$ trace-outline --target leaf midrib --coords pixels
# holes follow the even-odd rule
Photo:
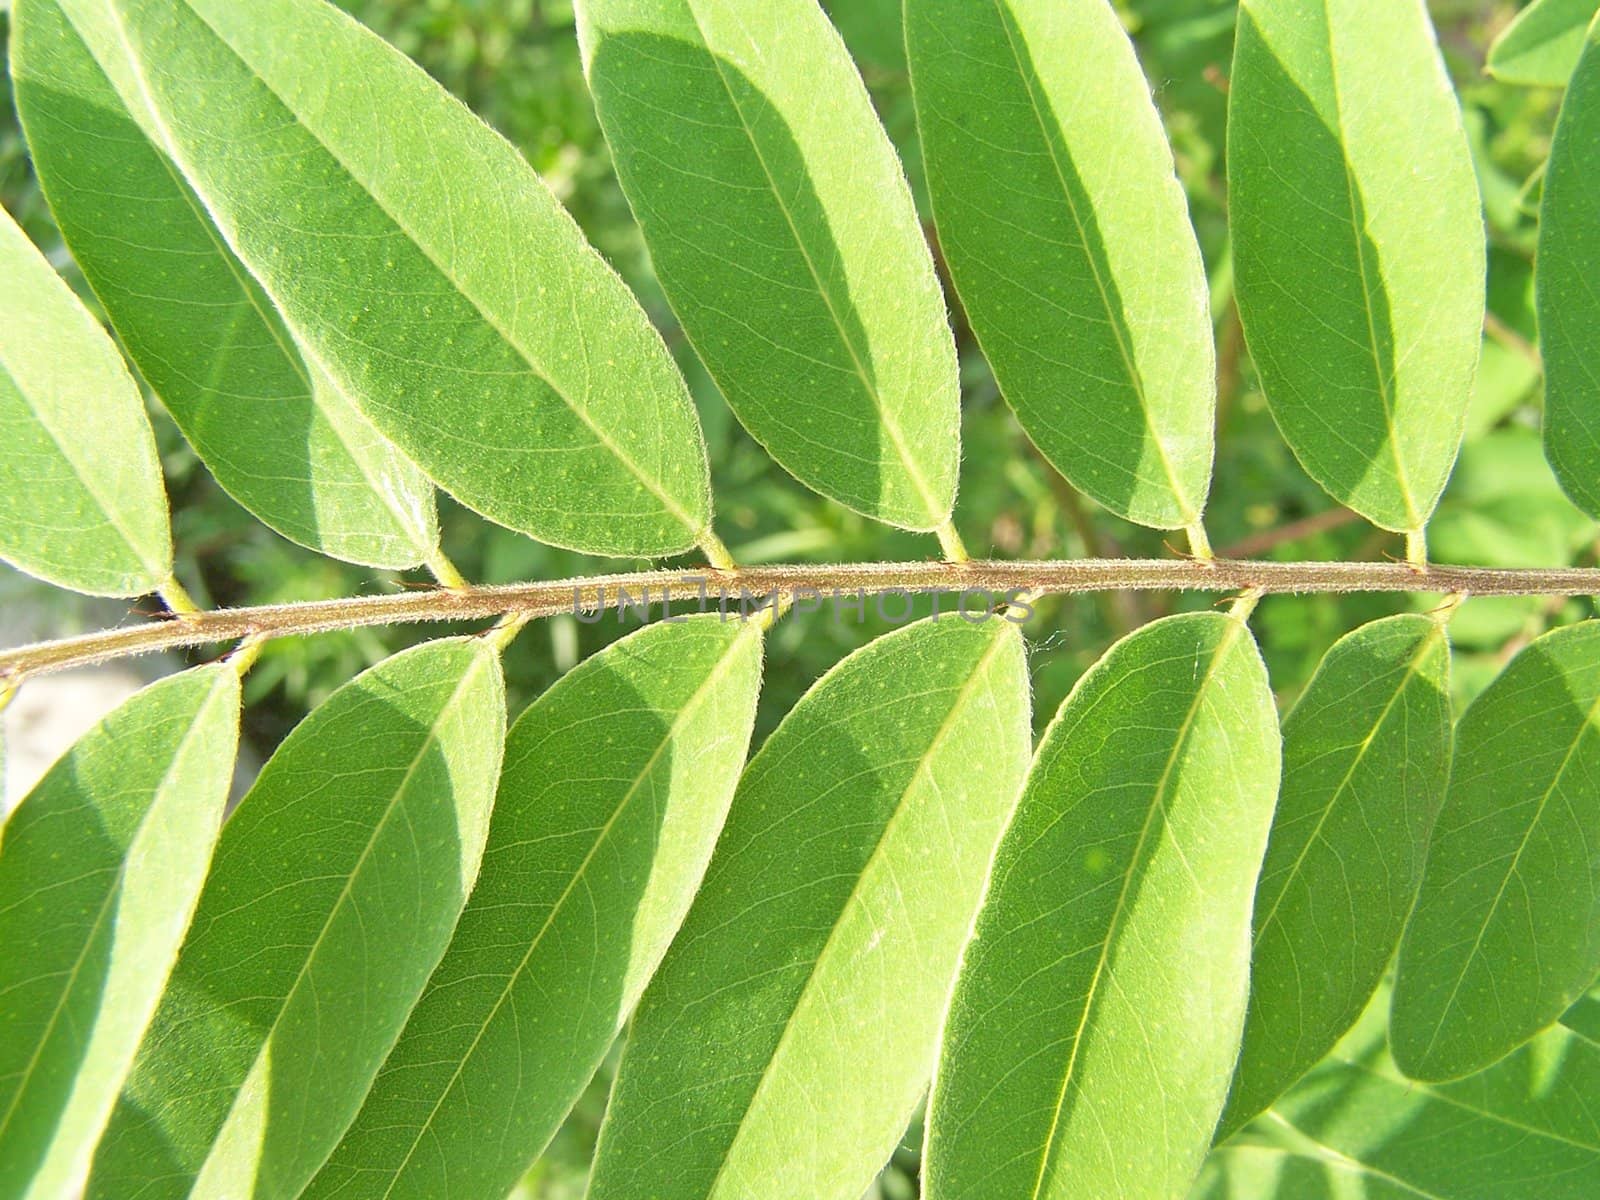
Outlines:
[[[405,1172],[440,1110],[455,1088],[489,1028],[521,979],[530,961],[612,831],[677,735],[706,700],[715,693],[715,687],[730,668],[746,637],[761,634],[756,623],[746,623],[712,670],[684,704],[644,766],[636,775],[622,799],[602,826],[571,879],[551,906],[544,921],[514,969],[508,973],[506,983],[466,1049],[457,1058],[455,1068],[426,1117],[416,1128],[416,1134],[401,1163],[393,1170],[380,1200],[387,1200]]]
[[[1210,661],[1182,721],[1174,732],[1173,746],[1155,788],[1126,870],[1089,985],[1084,996],[1083,1005],[1045,1141],[1040,1151],[1038,1172],[1029,1194],[1030,1200],[1041,1198],[1059,1133],[1062,1116],[1090,1019],[1096,1007],[1102,979],[1108,965],[1112,946],[1127,912],[1130,886],[1144,858],[1157,813],[1166,816],[1166,794],[1174,772],[1188,743],[1190,733],[1220,665],[1231,652],[1245,628],[1243,617],[1229,617],[1227,627],[1212,651]]]
[[[960,686],[948,712],[921,755],[901,792],[900,798],[838,912],[823,945],[811,961],[806,980],[789,1009],[781,1034],[762,1064],[758,1081],[738,1117],[735,1133],[720,1157],[715,1174],[703,1193],[710,1200],[716,1200],[721,1182],[746,1130],[749,1115],[755,1109],[772,1077],[771,1067],[784,1052],[796,1026],[795,1016],[804,1006],[817,980],[819,965],[827,959],[851,910],[895,830],[912,806],[905,801],[928,770],[938,750],[955,727],[971,701],[980,680],[986,680],[991,663],[1009,643],[1011,628],[1002,628],[979,657],[967,679]]]
[[[553,382],[526,349],[440,261],[408,225],[331,145],[307,123],[300,113],[206,17],[185,0],[183,7],[207,28],[218,43],[246,69],[253,80],[293,117],[296,127],[334,161],[349,180],[376,207],[470,307],[546,388],[561,400],[604,450],[611,454],[697,542],[709,531],[706,524],[692,519],[686,509],[632,458],[613,438],[596,423],[587,410]],[[177,142],[154,103],[141,61],[137,57],[116,6],[117,0],[102,0],[112,17],[146,101],[174,158],[181,158]],[[344,20],[356,24],[347,14],[339,14]],[[535,186],[546,186],[536,178]]]

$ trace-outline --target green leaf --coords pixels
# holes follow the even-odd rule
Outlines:
[[[1132,46],[1108,0],[907,0],[906,27],[913,82],[940,243],[971,323],[1018,418],[1047,459],[1079,488],[1123,517],[1160,528],[1190,527],[1200,519],[1211,475],[1216,371],[1205,273],[1165,134]]]
[[[781,465],[807,485],[867,515],[910,529],[930,530],[945,524],[953,506],[959,455],[958,384],[954,349],[938,284],[904,176],[843,43],[813,0],[585,0],[577,5],[585,68],[620,180],[637,217],[665,292],[690,339],[741,422]]]
[[[758,622],[725,622],[715,614],[647,627],[589,659],[539,698],[512,729],[479,882],[443,959],[349,1132],[307,1197],[483,1197],[508,1194],[549,1140],[600,1063],[686,912],[712,851],[746,756],[760,683],[761,634]]]
[[[157,145],[161,137],[139,96],[138,83],[108,8],[74,2],[71,19],[56,0],[23,0],[16,12],[11,48],[18,110],[28,132],[31,158],[76,261],[100,298],[133,360],[223,488],[269,526],[302,545],[357,563],[398,568],[416,565],[436,550],[433,485],[356,411],[327,376],[300,352],[256,283],[229,250],[199,201]]]
[[[170,579],[172,554],[166,498],[153,437],[138,389],[110,338],[9,216],[0,214],[0,392],[0,558],[50,583],[95,595],[132,596],[152,592]]]
[[[952,1002],[930,1105],[925,1173],[928,1200],[1050,1200],[1181,1195],[1199,1171],[1227,1093],[1245,1017],[1251,906],[1280,777],[1278,727],[1265,669],[1242,619],[1203,612],[1159,620],[1118,643],[1080,680],[1043,739],[1014,819],[1004,837]]]
[[[102,0],[113,9],[174,158],[237,254],[268,292],[302,345],[363,413],[442,486],[487,517],[552,544],[597,553],[662,555],[690,548],[707,535],[711,505],[704,448],[686,385],[638,304],[519,155],[402,55],[321,0]]]
[[[1585,31],[1596,15],[1596,0],[1532,0],[1490,46],[1486,66],[1489,73],[1501,81],[1518,85],[1560,87],[1566,86],[1584,46]]]
[[[1480,346],[1485,299],[1485,244],[1479,197],[1462,119],[1421,0],[1243,0],[1230,92],[1228,143],[1230,207],[1241,319],[1273,414],[1301,464],[1333,497],[1387,529],[1419,532],[1440,497],[1460,443]]]
[[[1548,1031],[1495,1067],[1454,1084],[1422,1085],[1403,1078],[1384,1049],[1383,1030],[1388,994],[1383,989],[1351,1035],[1267,1116],[1214,1154],[1191,1200],[1445,1200],[1589,1200],[1600,1191],[1600,1127],[1592,1101],[1600,1087],[1600,1046],[1559,1027]]]
[[[1462,717],[1450,787],[1436,827],[1418,901],[1401,944],[1391,1029],[1394,1057],[1408,1076],[1426,1081],[1459,1078],[1493,1064],[1559,1017],[1600,975],[1600,861],[1592,847],[1600,832],[1600,622],[1589,621],[1547,633],[1523,650]]]
[[[1594,200],[1600,189],[1600,22],[1591,27],[1583,56],[1568,88],[1558,120],[1543,191],[1536,277],[1537,305],[1546,373],[1544,437],[1546,454],[1569,497],[1591,516],[1600,517],[1600,362],[1595,355],[1600,339],[1600,292],[1594,281],[1600,277],[1600,208]]]
[[[1430,834],[1446,789],[1453,731],[1449,681],[1449,645],[1442,622],[1408,613],[1374,622],[1341,639],[1329,652],[1283,727],[1284,779],[1255,901],[1250,1005],[1239,1064],[1219,1135],[1224,1136],[1259,1113],[1326,1055],[1361,1015],[1391,961],[1419,887]]]
[[[167,978],[205,876],[231,781],[238,730],[239,682],[232,666],[220,665],[187,671],[139,691],[77,742],[8,818],[0,846],[0,1047],[0,1195],[48,1200],[79,1193],[89,1161]]]
[[[191,929],[93,1164],[88,1200],[172,1197],[293,1197],[310,1180],[347,1127],[444,949],[477,872],[502,750],[504,703],[498,656],[487,642],[461,639],[430,643],[384,661],[335,692],[285,739],[225,827]]]
[[[744,774],[701,891],[634,1020],[602,1134],[589,1195],[594,1200],[762,1197],[766,1200],[858,1200],[893,1150],[928,1085],[941,1018],[992,855],[1024,774],[1029,744],[1028,684],[1021,637],[1006,620],[972,624],[948,616],[899,629],[851,655],[815,685],[774,732]]]

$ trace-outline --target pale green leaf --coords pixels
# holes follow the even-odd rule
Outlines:
[[[104,5],[74,3],[72,20],[56,0],[26,0],[17,7],[11,45],[16,104],[29,136],[30,155],[64,236],[138,367],[223,488],[268,525],[295,541],[339,558],[376,566],[407,567],[428,558],[437,543],[432,485],[354,409],[327,377],[300,353],[270,305],[163,152],[110,12]]]
[[[48,582],[90,594],[128,597],[154,591],[170,578],[172,555],[166,498],[152,434],[139,391],[110,338],[6,212],[0,211],[0,410],[0,558]]]
[[[847,658],[808,692],[747,767],[698,898],[634,1018],[597,1153],[590,1199],[858,1200],[894,1148],[928,1084],[941,1019],[994,847],[1023,779],[1029,744],[1028,685],[1021,638],[1014,626],[997,618],[978,625],[948,616],[899,629]]]
[[[307,1193],[307,1197],[496,1197],[506,1195],[546,1144],[596,1069],[684,916],[710,856],[745,760],[760,682],[761,638],[759,622],[726,622],[714,614],[649,626],[591,658],[545,693],[513,727],[479,880],[448,950],[346,1137]]]
[[[1258,1114],[1325,1055],[1360,1017],[1394,954],[1419,886],[1431,831],[1446,789],[1453,731],[1449,681],[1449,646],[1442,622],[1409,613],[1374,622],[1348,635],[1331,649],[1283,726],[1284,778],[1255,901],[1250,1005],[1239,1066],[1219,1133],[1224,1136]]]
[[[1600,517],[1600,344],[1600,204],[1595,203],[1600,191],[1600,23],[1599,19],[1589,33],[1584,53],[1562,103],[1544,184],[1536,276],[1537,303],[1546,376],[1544,432],[1546,454],[1569,497],[1591,516]]]
[[[1499,80],[1519,85],[1561,87],[1567,84],[1583,48],[1585,31],[1596,15],[1596,0],[1532,0],[1490,46],[1486,65],[1488,72]]]
[[[1229,194],[1240,316],[1272,413],[1303,467],[1334,497],[1384,528],[1420,531],[1440,496],[1460,443],[1480,345],[1485,299],[1485,243],[1479,196],[1462,119],[1421,0],[1243,0],[1229,95]]]
[[[971,323],[1018,419],[1049,461],[1079,488],[1124,517],[1163,529],[1193,525],[1204,507],[1212,465],[1215,361],[1205,273],[1167,140],[1131,43],[1107,0],[907,0],[906,27],[915,97],[941,246]]]
[[[1600,974],[1600,753],[1600,622],[1590,621],[1556,630],[1527,646],[1461,718],[1450,785],[1435,831],[1417,905],[1401,943],[1391,1028],[1394,1056],[1409,1077],[1430,1080],[1458,1078],[1491,1065],[1560,1017]]]
[[[519,154],[404,57],[321,0],[63,0],[69,13],[91,4],[110,5],[173,157],[239,257],[262,284],[305,349],[373,423],[442,486],[489,518],[553,544],[597,553],[662,554],[689,549],[709,530],[710,498],[704,447],[686,386],[643,311]]]
[[[220,664],[179,674],[138,692],[81,738],[12,813],[0,836],[0,1143],[0,1195],[51,1200],[76,1194],[173,962],[205,876],[232,777],[238,728],[239,683],[233,667]]]
[[[813,0],[585,0],[577,6],[587,76],[622,185],[639,221],[663,287],[690,339],[742,423],[781,465],[807,485],[865,514],[910,529],[933,530],[949,518],[957,481],[959,438],[956,360],[939,287],[903,173],[841,40]]]
[[[1241,618],[1201,612],[1157,621],[1120,642],[1078,683],[1043,739],[1014,819],[1000,846],[988,891],[952,1002],[930,1105],[924,1180],[928,1200],[1105,1200],[1182,1195],[1201,1167],[1228,1090],[1246,1010],[1251,906],[1279,782],[1278,724],[1264,666]]]
[[[225,826],[188,936],[97,1154],[87,1194],[93,1200],[170,1197],[294,1197],[311,1178],[345,1130],[445,948],[477,871],[502,750],[505,703],[497,653],[484,641],[454,640],[429,643],[384,661],[338,690],[289,735]]]
[[[1214,1154],[1191,1200],[1586,1200],[1600,1193],[1600,1127],[1593,1101],[1600,1088],[1600,1046],[1560,1027],[1544,1033],[1495,1067],[1453,1084],[1422,1085],[1402,1077],[1386,1051],[1382,1032],[1389,991],[1382,989],[1354,1032],[1269,1114]]]

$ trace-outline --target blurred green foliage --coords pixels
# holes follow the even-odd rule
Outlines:
[[[638,294],[678,355],[696,395],[711,454],[720,534],[743,563],[931,558],[932,539],[887,530],[814,495],[790,480],[738,426],[675,327],[616,182],[583,81],[570,0],[343,0],[344,7],[404,51],[522,150]],[[1494,82],[1481,72],[1487,45],[1519,6],[1511,0],[1432,0],[1435,22],[1460,95],[1483,193],[1490,252],[1490,316],[1466,448],[1431,532],[1435,559],[1493,567],[1595,561],[1598,530],[1563,498],[1537,447],[1540,393],[1531,281],[1540,179],[1561,95]],[[1219,354],[1218,462],[1207,524],[1219,552],[1296,559],[1377,559],[1401,553],[1396,539],[1335,510],[1287,451],[1264,406],[1233,306],[1225,188],[1225,121],[1234,13],[1232,0],[1117,0],[1164,113],[1210,275]],[[1163,556],[1172,552],[1161,534],[1124,523],[1072,492],[1033,452],[1003,403],[956,310],[965,381],[963,483],[956,520],[974,555],[1001,557]],[[273,603],[428,585],[328,561],[270,534],[222,494],[153,403],[172,496],[181,575],[203,604]],[[321,698],[360,668],[436,630],[369,630],[273,643],[249,678],[248,737],[265,753]],[[1036,722],[1046,722],[1079,675],[1112,640],[1164,612],[1204,607],[1213,599],[1148,593],[1056,598],[1039,604],[1030,626]],[[1255,623],[1280,699],[1290,703],[1335,638],[1361,622],[1436,598],[1269,597]],[[926,202],[895,0],[828,0],[900,153],[925,216]],[[771,635],[758,738],[841,656],[888,626],[868,602],[865,621],[835,620],[829,611],[787,619]],[[1515,650],[1549,626],[1592,613],[1592,601],[1470,599],[1455,619],[1457,699],[1476,694]],[[468,578],[486,582],[562,577],[631,567],[543,547],[443,501],[444,548]],[[514,710],[623,628],[613,616],[591,626],[566,616],[532,626],[507,657]],[[0,106],[0,198],[81,291],[31,173],[7,86]],[[522,1192],[542,1200],[579,1196],[610,1073],[604,1070]],[[885,1200],[915,1196],[916,1138],[911,1135],[877,1189]]]

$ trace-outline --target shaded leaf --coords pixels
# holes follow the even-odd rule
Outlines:
[[[136,78],[108,8],[71,0],[72,19],[56,0],[23,0],[17,10],[11,51],[18,110],[28,132],[31,158],[72,254],[105,306],[131,357],[222,487],[266,524],[298,543],[340,558],[376,566],[407,567],[423,561],[437,546],[432,485],[351,406],[325,374],[299,351],[265,295],[232,253],[170,160],[156,146],[161,136],[141,102]]]
[[[1005,620],[974,625],[948,616],[903,628],[854,653],[820,680],[773,733],[744,774],[700,893],[636,1014],[600,1140],[590,1193],[592,1200],[689,1197],[858,1200],[895,1147],[927,1085],[941,1018],[992,853],[1024,774],[1029,741],[1028,686],[1020,634]]]
[[[308,1197],[498,1197],[509,1192],[549,1140],[590,1079],[678,927],[702,876],[745,760],[760,682],[761,634],[758,622],[725,622],[715,614],[647,627],[589,659],[538,699],[512,729],[479,880],[447,952],[348,1134],[307,1193]]]
[[[1562,103],[1544,184],[1536,276],[1537,305],[1546,374],[1544,439],[1547,456],[1568,495],[1591,516],[1600,517],[1600,359],[1596,358],[1600,327],[1600,207],[1594,200],[1600,189],[1600,23],[1590,29],[1583,55]]]
[[[709,531],[710,501],[704,447],[685,384],[638,304],[519,155],[399,53],[321,0],[106,0],[115,11],[173,156],[236,252],[274,301],[303,346],[362,412],[443,487],[487,517],[553,544],[597,553],[662,554],[689,549]]]
[[[0,557],[50,583],[95,595],[130,596],[153,592],[170,578],[172,557],[166,498],[153,438],[138,389],[108,336],[9,215],[0,214],[0,402]]]
[[[1308,473],[1334,497],[1386,529],[1420,531],[1440,496],[1459,446],[1479,351],[1485,299],[1485,244],[1479,197],[1462,119],[1421,0],[1243,0],[1230,92],[1228,146],[1230,203],[1240,315],[1269,403],[1284,436]]]
[[[959,438],[956,360],[939,287],[900,166],[841,41],[814,0],[585,0],[577,5],[586,72],[622,185],[637,217],[665,292],[692,342],[741,422],[781,465],[807,485],[865,514],[909,529],[934,530],[950,516],[957,480]]]
[[[1453,730],[1449,680],[1449,645],[1442,622],[1409,613],[1374,622],[1346,636],[1331,649],[1283,726],[1284,780],[1255,900],[1250,1005],[1240,1059],[1219,1137],[1245,1124],[1324,1057],[1360,1017],[1393,957],[1420,883],[1431,831],[1446,790]]]
[[[1560,1028],[1546,1032],[1497,1066],[1457,1083],[1421,1086],[1401,1076],[1384,1048],[1383,1027],[1389,992],[1384,988],[1350,1036],[1271,1112],[1213,1155],[1192,1200],[1584,1200],[1600,1192],[1600,1127],[1592,1102],[1600,1083],[1600,1047]]]
[[[432,642],[388,659],[339,689],[298,726],[275,753],[224,829],[187,939],[94,1161],[87,1197],[293,1197],[308,1182],[345,1130],[443,951],[476,874],[502,749],[505,706],[497,654],[482,640]]]
[[[1242,619],[1205,612],[1159,620],[1118,643],[1076,686],[1043,739],[1015,817],[1003,840],[951,1006],[930,1105],[924,1185],[929,1199],[1050,1200],[1181,1195],[1199,1171],[1227,1093],[1245,1016],[1251,904],[1280,776],[1278,727],[1264,666]]]
[[[0,848],[0,1030],[0,1195],[48,1200],[78,1194],[93,1151],[167,978],[204,879],[232,777],[238,729],[239,682],[232,666],[220,665],[188,671],[142,689],[82,737],[34,788],[5,823]]]
[[[1040,451],[1075,485],[1125,518],[1166,529],[1198,522],[1210,483],[1216,371],[1205,273],[1166,137],[1132,46],[1108,0],[908,0],[906,29],[921,131],[942,248],[970,320],[1009,402]]]
[[[1590,621],[1557,630],[1528,645],[1462,717],[1450,787],[1437,824],[1416,908],[1401,943],[1390,1036],[1396,1061],[1412,1079],[1456,1079],[1489,1066],[1553,1022],[1591,985],[1600,969],[1600,860],[1593,848],[1600,839],[1600,622]]]
[[[1496,39],[1489,49],[1486,68],[1495,78],[1509,83],[1534,86],[1562,87],[1567,84],[1583,48],[1585,31],[1596,15],[1596,0],[1532,0]]]

